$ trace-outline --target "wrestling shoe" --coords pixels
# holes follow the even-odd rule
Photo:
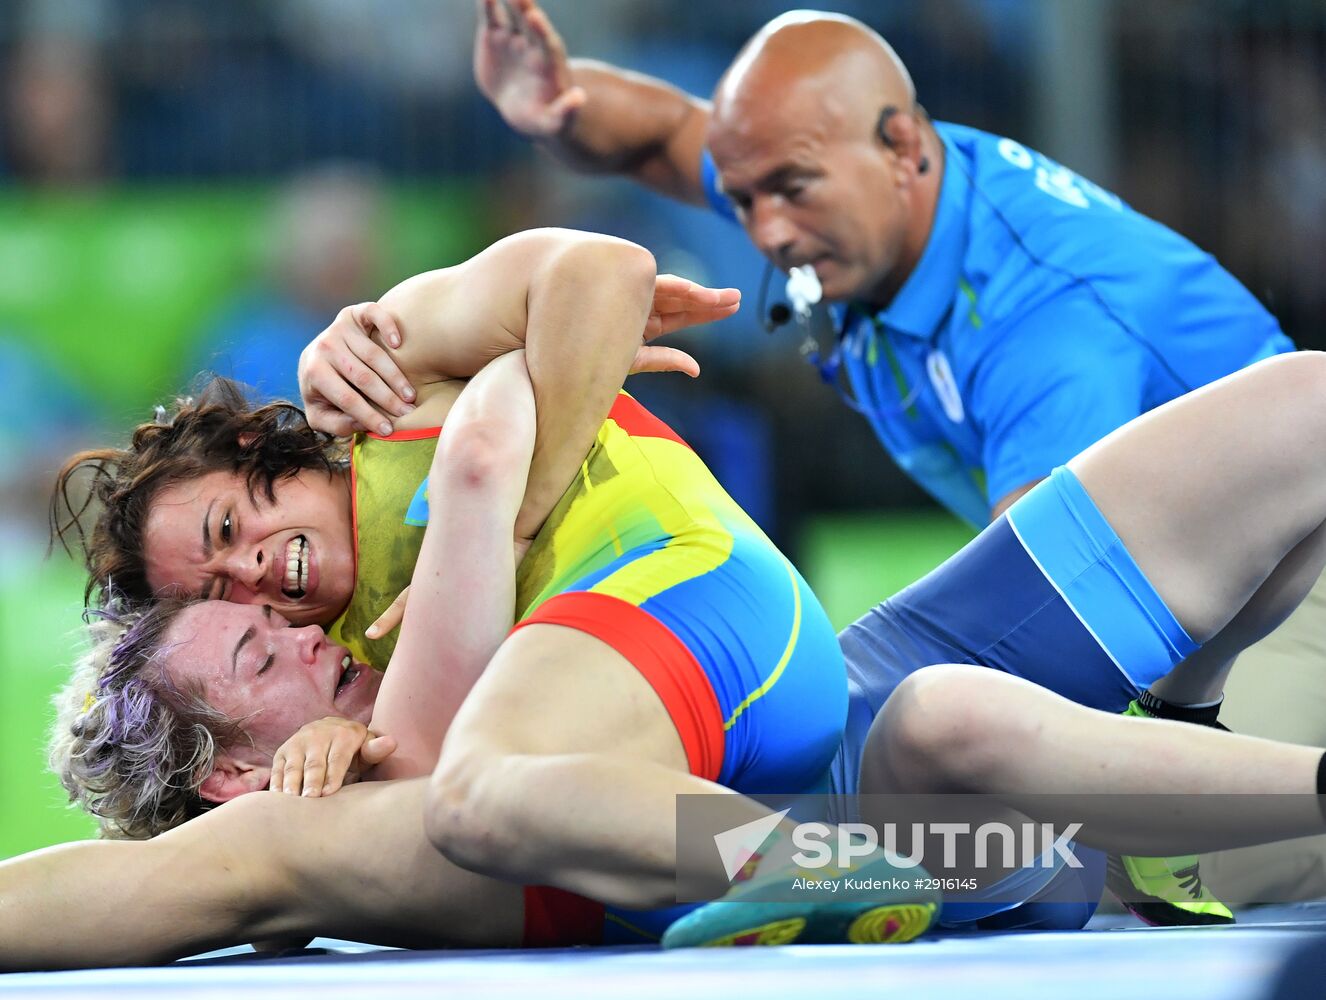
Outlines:
[[[1198,857],[1194,855],[1161,858],[1109,855],[1107,861],[1106,886],[1127,910],[1151,926],[1190,926],[1231,924],[1235,922],[1232,911],[1205,888],[1200,875]],[[1149,718],[1156,717],[1134,700],[1122,715]]]
[[[1234,924],[1235,920],[1231,910],[1211,894],[1201,882],[1197,856],[1155,858],[1109,855],[1107,859],[1106,885],[1128,911],[1151,926],[1189,926]]]
[[[903,869],[893,864],[880,852],[851,867],[828,866],[812,870],[790,865],[734,884],[723,897],[700,907],[670,925],[661,941],[663,948],[704,947],[767,946],[801,943],[871,944],[904,943],[917,937],[933,925],[941,908],[942,895],[937,889],[919,888],[935,881],[920,867]]]

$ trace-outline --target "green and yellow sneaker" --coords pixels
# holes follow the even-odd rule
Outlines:
[[[1153,926],[1190,926],[1231,924],[1235,922],[1231,910],[1211,894],[1201,882],[1197,856],[1158,858],[1110,855],[1107,859],[1106,885],[1127,909],[1144,922]]]
[[[1236,921],[1231,910],[1206,889],[1200,876],[1198,856],[1194,855],[1160,858],[1111,855],[1107,859],[1106,886],[1128,911],[1151,926],[1191,926],[1232,924]],[[1134,699],[1122,715],[1146,718],[1155,718]]]
[[[810,870],[791,865],[734,884],[723,897],[698,908],[671,925],[661,939],[663,948],[758,946],[816,943],[886,944],[911,941],[934,925],[943,899],[939,890],[916,888],[934,881],[919,866],[904,870],[890,863],[881,852],[850,868],[828,867]]]

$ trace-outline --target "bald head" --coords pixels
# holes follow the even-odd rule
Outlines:
[[[916,99],[910,74],[893,49],[879,34],[857,20],[841,15],[805,10],[788,12],[769,22],[743,47],[715,90],[711,134],[744,131],[769,117],[812,114],[829,127],[858,127],[862,121],[872,125],[884,105],[910,111]]]
[[[828,300],[858,300],[878,305],[888,302],[919,260],[928,237],[942,173],[942,144],[916,103],[911,77],[893,49],[876,33],[853,18],[799,10],[781,16],[764,27],[742,50],[716,89],[706,140],[721,186],[756,246],[782,270],[812,265]]]

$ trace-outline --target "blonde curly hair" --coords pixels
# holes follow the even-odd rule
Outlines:
[[[203,781],[213,771],[217,750],[243,739],[242,727],[206,702],[200,688],[191,690],[174,683],[163,667],[170,648],[164,636],[179,613],[193,602],[163,600],[142,611],[124,611],[114,607],[93,614],[89,620],[90,644],[77,662],[71,680],[54,698],[56,716],[49,742],[49,763],[73,802],[98,819],[103,836],[118,839],[147,839],[166,831],[212,807],[198,792]]]

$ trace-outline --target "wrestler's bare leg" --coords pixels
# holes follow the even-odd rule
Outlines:
[[[152,963],[259,938],[330,936],[404,947],[518,946],[524,929],[522,888],[457,869],[427,842],[420,819],[426,783],[421,780],[357,784],[329,798],[313,799],[262,793],[247,795],[153,840],[130,842],[97,841],[58,846],[0,863],[0,971]]]
[[[1188,634],[1200,644],[1211,640],[1232,624],[1252,636],[1286,618],[1320,575],[1326,554],[1326,462],[1326,355],[1307,351],[1268,360],[1158,408],[1114,432],[1068,464]]]
[[[1167,675],[1152,684],[1150,690],[1159,697],[1175,704],[1197,704],[1215,701],[1221,697],[1227,678],[1241,652],[1273,633],[1306,597],[1316,582],[1313,573],[1321,566],[1326,548],[1326,524],[1319,527],[1289,551],[1240,611],[1211,639]]]
[[[892,695],[872,726],[863,760],[862,793],[988,792],[1037,820],[1087,823],[1082,841],[1120,853],[1162,854],[1221,849],[1320,833],[1326,826],[1315,792],[1321,750],[1160,720],[1121,716],[1086,708],[1019,678],[980,667],[945,665],[928,667],[908,677]],[[1230,810],[1227,798],[1192,793],[1260,794],[1255,808]],[[1162,810],[1139,798],[1134,806],[1118,796],[1170,794]],[[1071,808],[1050,800],[1052,795],[1071,796]]]
[[[616,905],[641,908],[672,904],[677,897],[675,796],[729,791],[690,774],[680,737],[661,700],[637,669],[611,647],[586,633],[556,625],[537,623],[511,635],[463,705],[446,740],[425,812],[430,837],[444,854],[465,867],[516,881],[554,885]],[[728,881],[715,861],[716,871],[689,873],[696,892],[722,893]],[[768,811],[750,802],[752,819]]]

